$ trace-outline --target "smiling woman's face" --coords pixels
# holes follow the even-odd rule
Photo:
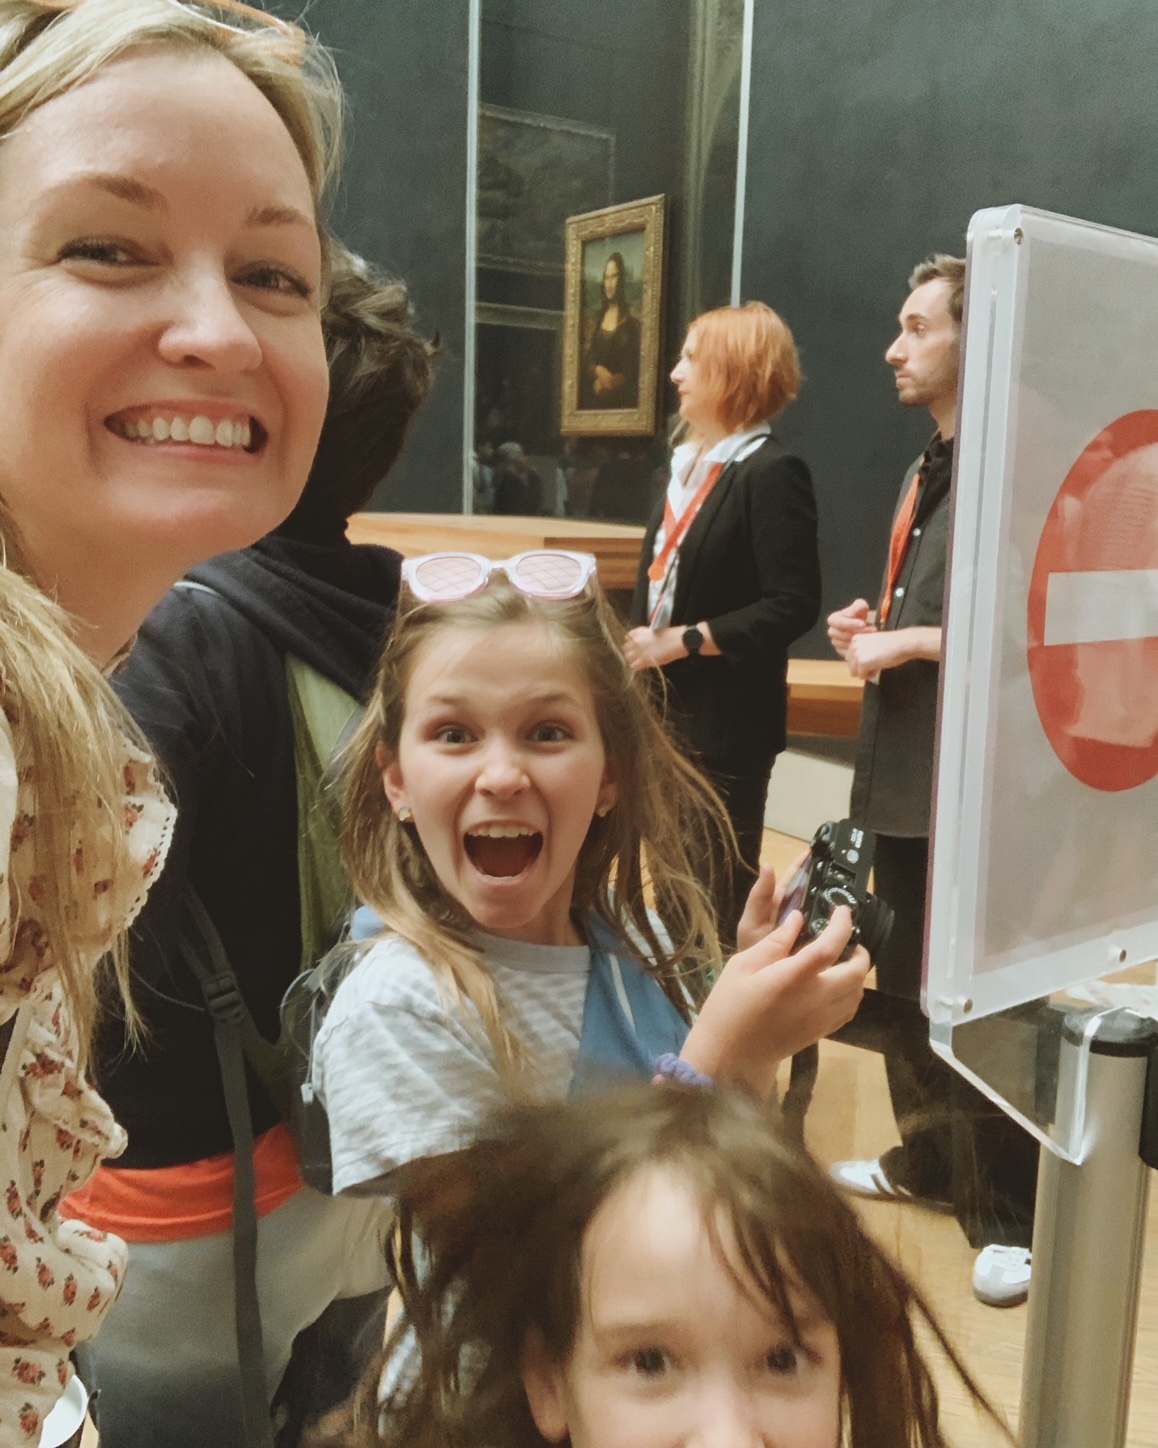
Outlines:
[[[324,414],[328,381],[319,312],[321,251],[308,179],[291,137],[271,104],[237,68],[222,57],[161,50],[133,55],[104,67],[90,81],[38,108],[0,147],[0,492],[20,531],[36,580],[69,600],[78,571],[117,564],[128,588],[137,574],[154,576],[160,591],[195,561],[251,542],[285,518],[305,483]]]

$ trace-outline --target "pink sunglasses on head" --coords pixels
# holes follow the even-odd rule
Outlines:
[[[402,566],[402,577],[412,593],[422,602],[437,603],[460,600],[483,590],[495,570],[501,570],[514,587],[529,597],[545,600],[563,600],[577,597],[585,590],[597,570],[597,560],[593,554],[541,549],[523,552],[501,561],[466,552],[441,552],[405,559]]]

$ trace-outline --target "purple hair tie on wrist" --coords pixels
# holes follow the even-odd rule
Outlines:
[[[689,1063],[680,1056],[670,1053],[665,1053],[658,1058],[655,1064],[655,1074],[653,1078],[653,1085],[666,1081],[674,1081],[686,1086],[702,1088],[710,1088],[715,1084],[711,1078],[700,1073]]]

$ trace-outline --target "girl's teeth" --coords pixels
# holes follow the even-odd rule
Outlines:
[[[248,449],[251,444],[251,429],[249,421],[246,420],[235,426],[234,443],[243,449]]]
[[[154,439],[159,442],[167,441],[170,435],[170,426],[162,417],[158,417],[153,420],[151,432]]]
[[[234,437],[233,423],[226,418],[217,424],[215,438],[217,445],[228,448],[233,447]]]
[[[195,444],[207,446],[212,446],[217,442],[216,429],[210,419],[202,415],[196,415],[189,424],[189,440]]]
[[[189,427],[183,418],[179,417],[175,417],[170,425],[169,432],[170,439],[174,441],[183,443],[189,441]]]

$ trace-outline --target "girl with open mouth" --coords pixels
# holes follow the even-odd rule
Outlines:
[[[594,582],[595,560],[589,555],[540,550],[496,564],[471,554],[438,554],[407,561],[399,612],[367,714],[348,751],[345,848],[354,886],[386,927],[338,988],[313,1047],[313,1080],[330,1120],[334,1191],[390,1191],[390,1174],[410,1161],[464,1148],[491,1109],[512,1097],[558,1099],[576,1088],[627,1075],[719,1081],[767,1098],[782,1060],[850,1019],[860,998],[869,960],[861,948],[842,963],[852,919],[839,910],[825,934],[792,955],[802,918],[796,911],[774,930],[779,899],[770,871],[755,885],[742,926],[740,948],[709,993],[709,973],[723,966],[708,894],[713,842],[730,833],[716,794],[670,742],[624,657],[622,629]]]

